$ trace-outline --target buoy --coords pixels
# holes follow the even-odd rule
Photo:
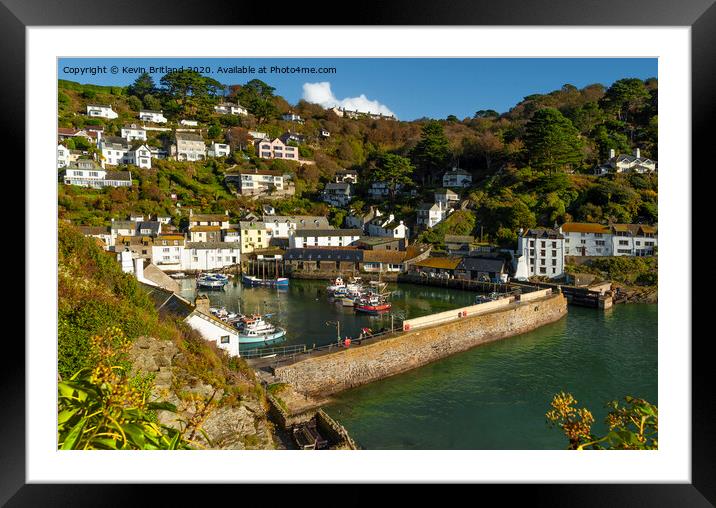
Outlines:
[[[346,338],[344,342],[345,347],[349,347],[351,343],[351,339],[350,338]]]

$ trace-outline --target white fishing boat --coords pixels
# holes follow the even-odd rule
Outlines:
[[[337,278],[333,280],[331,284],[326,287],[326,290],[330,293],[334,293],[337,291],[341,291],[345,289],[346,288],[346,284],[345,283],[341,277],[337,277]]]
[[[177,279],[184,278],[186,277],[186,274],[183,272],[178,272],[170,274],[170,277]]]
[[[207,289],[223,289],[227,285],[229,281],[229,277],[223,274],[199,274],[196,279],[197,287]]]
[[[264,320],[261,315],[254,314],[250,316],[243,316],[234,324],[239,331],[239,343],[243,344],[271,341],[282,337],[286,334],[286,330],[276,326]]]

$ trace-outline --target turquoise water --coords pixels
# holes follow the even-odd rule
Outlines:
[[[569,306],[567,318],[529,333],[481,346],[412,371],[339,394],[326,411],[342,423],[365,449],[563,449],[566,441],[559,431],[548,427],[544,416],[554,393],[568,391],[593,412],[598,424],[594,430],[603,428],[601,422],[606,414],[605,402],[630,394],[657,404],[657,305],[617,305],[608,311]],[[292,280],[289,289],[247,288],[233,282],[223,291],[201,291],[210,297],[212,305],[234,311],[271,313],[271,321],[287,329],[287,338],[280,345],[303,344],[326,344],[336,341],[336,322],[341,322],[341,336],[355,337],[366,326],[376,330],[390,326],[391,313],[397,321],[469,305],[474,301],[474,293],[428,286],[391,284],[393,309],[390,314],[375,316],[360,314],[329,301],[325,294],[327,282]],[[190,299],[195,296],[194,280],[182,281],[182,294]]]
[[[387,290],[391,291],[390,300],[393,306],[390,312],[377,316],[354,312],[353,308],[344,307],[328,298],[325,292],[328,281],[297,280],[293,279],[287,289],[243,287],[240,283],[232,281],[223,291],[213,290],[199,290],[199,293],[208,295],[212,306],[223,307],[234,312],[270,314],[269,321],[287,329],[286,339],[276,346],[282,346],[298,344],[317,345],[329,344],[337,340],[337,328],[336,323],[340,323],[341,337],[358,337],[362,328],[368,327],[375,331],[391,327],[391,316],[395,327],[399,328],[402,320],[474,304],[475,293],[464,291],[452,291],[441,288],[409,284],[405,285],[389,284]],[[185,279],[181,281],[181,294],[192,300],[197,293],[194,279]]]
[[[570,306],[567,318],[529,333],[482,346],[412,371],[339,394],[335,403],[324,409],[345,426],[360,445],[368,449],[563,449],[567,443],[560,431],[548,427],[544,416],[554,393],[562,390],[571,392],[579,402],[592,410],[596,420],[595,431],[604,430],[605,402],[629,394],[657,403],[657,305],[620,305],[606,312]]]

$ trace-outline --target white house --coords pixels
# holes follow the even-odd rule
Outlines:
[[[424,203],[419,206],[417,210],[417,218],[416,222],[418,226],[422,226],[426,228],[431,228],[446,218],[453,210],[444,206],[439,202],[436,203]]]
[[[334,181],[337,183],[347,183],[358,184],[358,175],[357,171],[348,169],[341,169],[337,170],[334,176]]]
[[[148,295],[158,313],[163,314],[165,313],[181,319],[190,327],[195,330],[206,340],[213,343],[219,348],[226,351],[229,356],[239,357],[239,334],[237,329],[213,316],[209,310],[211,305],[209,298],[205,295],[200,295],[196,297],[194,305],[178,294],[143,281],[139,285]]]
[[[468,172],[462,169],[454,167],[443,175],[443,187],[455,187],[462,188],[469,187],[472,183],[472,175]]]
[[[124,138],[128,141],[137,140],[146,141],[147,137],[145,128],[136,124],[129,124],[131,125],[126,125],[121,128],[121,137]]]
[[[529,276],[541,276],[551,278],[561,277],[564,273],[564,258],[565,254],[564,245],[564,236],[558,229],[542,228],[533,228],[526,232],[520,228],[518,238],[517,257],[524,257],[524,262]]]
[[[459,198],[458,194],[453,191],[449,189],[442,189],[434,192],[435,203],[439,203],[445,208],[453,205],[459,203]]]
[[[268,137],[267,133],[258,131],[250,130],[249,129],[248,134],[248,135],[252,137],[255,140],[268,140],[269,137]]]
[[[182,270],[196,270],[207,271],[220,269],[234,265],[239,264],[241,251],[239,242],[187,242],[183,252],[182,262]]]
[[[65,167],[69,165],[70,159],[70,150],[66,147],[58,143],[57,152],[57,168],[60,169]]]
[[[298,147],[288,146],[278,138],[276,138],[271,141],[266,139],[262,139],[255,141],[256,153],[260,158],[269,159],[277,159],[298,160]]]
[[[357,213],[353,212],[344,218],[344,223],[347,228],[357,228],[366,231],[366,225],[372,220],[377,217],[380,217],[384,214],[376,207],[370,205],[368,212],[364,213]]]
[[[647,256],[654,255],[657,244],[657,229],[653,226],[637,224],[614,224],[610,226],[612,233],[612,252],[614,256]]]
[[[175,137],[175,144],[174,146],[176,159],[180,161],[197,161],[206,159],[206,147],[203,139],[201,135],[196,133],[180,132],[176,132]]]
[[[238,180],[239,192],[243,195],[247,195],[251,196],[268,194],[271,192],[283,193],[286,188],[283,174],[281,172],[269,170],[261,170],[256,169],[252,170],[243,170],[238,173],[226,175],[234,181]]]
[[[353,191],[351,183],[335,183],[331,182],[327,183],[322,193],[322,200],[330,205],[338,207],[346,206],[353,198]]]
[[[287,113],[282,115],[282,119],[285,121],[289,121],[298,123],[302,124],[303,123],[303,119],[298,115],[293,113],[293,112],[289,112]]]
[[[163,116],[163,111],[145,110],[140,110],[139,115],[139,120],[155,123],[167,123],[167,118]]]
[[[655,227],[649,225],[635,224],[617,224],[605,225],[589,223],[565,223],[560,227],[560,231],[565,237],[565,254],[573,256],[648,256],[654,254],[657,243],[657,231]]]
[[[111,105],[93,104],[88,104],[86,107],[86,112],[87,116],[92,117],[97,117],[101,118],[114,119],[118,117],[118,113],[114,112]]]
[[[613,252],[611,239],[612,235],[609,227],[605,225],[590,223],[565,223],[560,228],[560,232],[564,237],[564,241],[565,255],[578,256],[611,256]]]
[[[208,157],[227,157],[230,153],[230,145],[213,142],[209,147],[208,152]]]
[[[70,163],[64,171],[63,179],[63,183],[67,185],[73,185],[96,188],[111,187],[132,186],[131,172],[127,171],[107,171],[92,160],[85,159],[81,159],[74,163]]]
[[[217,104],[214,108],[215,112],[219,114],[244,115],[248,115],[248,110],[240,104],[236,103],[226,102]]]
[[[325,230],[319,229],[298,229],[289,233],[289,248],[332,247],[342,247],[349,246],[361,238],[362,231],[358,229],[329,229]]]
[[[151,163],[152,153],[150,149],[147,145],[141,145],[133,147],[123,138],[115,137],[107,137],[100,140],[99,147],[101,151],[103,163],[108,165],[131,164],[147,169],[152,168]]]
[[[402,220],[398,221],[393,214],[389,214],[388,217],[377,217],[367,223],[367,231],[369,236],[399,238],[407,239],[409,235],[409,230]]]
[[[182,119],[180,122],[181,125],[186,126],[198,126],[198,121],[194,120],[192,120]]]
[[[616,157],[614,148],[610,150],[610,158],[606,163],[595,168],[594,173],[599,176],[611,173],[628,173],[632,172],[644,174],[645,173],[652,173],[657,171],[657,162],[653,160],[640,156],[640,148],[635,148],[633,155],[620,154]]]
[[[289,239],[290,232],[298,230],[327,230],[332,228],[329,223],[327,218],[323,216],[287,216],[265,215],[262,218],[263,225],[272,238],[276,238]]]
[[[330,137],[330,133],[329,131],[325,129],[321,129],[320,132],[320,136],[324,138],[328,138]]]

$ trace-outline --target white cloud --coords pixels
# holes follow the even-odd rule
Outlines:
[[[303,83],[303,99],[311,103],[319,104],[325,108],[336,107],[340,107],[349,110],[356,110],[362,112],[378,113],[389,116],[394,114],[388,107],[375,100],[370,100],[363,94],[357,97],[352,97],[341,99],[336,98],[332,91],[330,82],[320,82],[316,83]]]

